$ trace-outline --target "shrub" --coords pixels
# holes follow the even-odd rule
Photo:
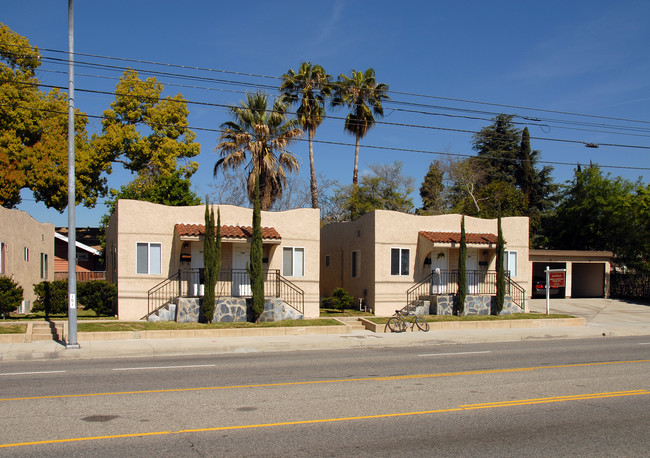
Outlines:
[[[13,312],[21,303],[23,299],[23,288],[17,283],[8,277],[0,276],[0,313],[3,317],[3,319],[7,317],[9,313]]]
[[[77,284],[78,302],[83,305],[85,309],[93,310],[98,316],[103,315],[113,315],[113,303],[117,295],[117,286],[105,280],[94,280],[92,281],[81,282]]]
[[[336,288],[333,293],[331,297],[327,297],[322,299],[322,303],[323,307],[336,309],[339,310],[349,309],[353,308],[354,304],[354,299],[345,289],[341,288]]]
[[[68,284],[67,280],[57,280],[50,282],[44,281],[33,286],[37,297],[32,308],[32,312],[44,311],[47,318],[51,314],[67,314],[68,302]]]

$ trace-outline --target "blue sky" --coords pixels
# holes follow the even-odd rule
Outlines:
[[[180,92],[189,100],[224,105],[239,103],[247,87],[233,82],[278,86],[276,78],[305,60],[320,64],[332,75],[374,67],[378,81],[390,85],[392,102],[386,103],[384,121],[400,125],[377,124],[361,142],[366,145],[429,151],[421,153],[362,148],[360,155],[361,174],[373,163],[404,162],[404,172],[420,184],[430,162],[441,157],[430,153],[471,154],[471,133],[487,125],[496,113],[503,112],[529,117],[515,119],[530,128],[532,148],[542,151],[542,161],[648,168],[650,148],[650,1],[520,1],[466,2],[358,0],[309,2],[270,1],[226,2],[202,1],[133,1],[75,2],[75,52],[220,70],[211,72],[77,57],[78,62],[90,60],[120,66],[129,65],[144,71],[154,70],[226,80],[199,82],[158,75],[167,96]],[[24,0],[4,5],[1,21],[42,49],[67,51],[67,1]],[[351,182],[354,138],[343,132],[344,110],[330,111],[331,116],[316,133],[317,140],[350,144],[346,145],[315,144],[316,166],[321,175],[347,185]],[[120,72],[76,66],[76,107],[92,115],[100,115],[113,99],[107,95],[84,93],[80,89],[114,91]],[[218,132],[195,131],[202,147],[199,172],[193,176],[193,189],[202,197],[210,193]],[[190,126],[215,130],[228,118],[224,107],[190,105]],[[25,192],[22,208],[39,220],[67,226],[67,214],[46,209]],[[47,61],[39,75],[44,84],[67,85],[66,64]],[[95,226],[106,210],[102,204],[91,210],[77,206],[77,226]],[[604,168],[613,174],[648,182],[649,170]],[[553,176],[558,184],[572,178],[574,165],[555,164]],[[303,160],[302,174],[308,176],[307,142],[298,142],[291,150]],[[118,170],[108,177],[110,187],[118,188],[132,177]],[[574,142],[642,146],[638,148],[602,146],[595,149]],[[99,131],[101,122],[94,120],[89,125],[90,133]],[[44,56],[64,58],[63,54],[42,51]],[[429,105],[425,107],[404,106],[400,101]],[[171,84],[201,86],[201,88],[178,87]],[[397,108],[431,113],[408,113]],[[405,127],[405,123],[429,128]]]

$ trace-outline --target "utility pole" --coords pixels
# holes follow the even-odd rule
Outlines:
[[[68,332],[66,338],[66,349],[79,349],[80,347],[77,341],[77,309],[76,254],[76,237],[75,208],[76,204],[75,195],[75,131],[74,108],[74,36],[73,13],[73,0],[68,0],[68,57],[69,61],[68,70],[69,75],[68,94]]]

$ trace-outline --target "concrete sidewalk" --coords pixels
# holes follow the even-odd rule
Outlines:
[[[586,326],[567,327],[449,330],[422,332],[409,332],[397,334],[362,331],[340,334],[180,338],[78,341],[82,348],[67,350],[62,344],[52,341],[0,344],[0,361],[66,359],[117,358],[192,355],[337,349],[370,348],[493,342],[524,341],[546,339],[604,338],[618,336],[650,336],[650,306],[600,299],[551,300],[551,313],[564,313],[584,318]],[[545,300],[532,300],[529,305],[532,312],[545,313]]]

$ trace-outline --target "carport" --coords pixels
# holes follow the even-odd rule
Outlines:
[[[609,274],[613,253],[608,251],[545,250],[529,250],[529,260],[532,264],[533,284],[540,277],[544,277],[547,265],[552,269],[566,269],[566,288],[551,297],[557,298],[572,297],[597,297],[604,298],[609,296]]]

